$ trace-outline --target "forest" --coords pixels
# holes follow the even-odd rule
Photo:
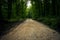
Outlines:
[[[31,19],[38,20],[36,21],[41,22],[47,25],[51,28],[59,32],[60,32],[60,0],[0,0],[0,33],[1,35],[2,31],[4,31],[8,29],[11,29],[9,28],[13,25],[12,24],[16,23],[15,24],[18,22],[20,22],[24,20],[30,18]]]

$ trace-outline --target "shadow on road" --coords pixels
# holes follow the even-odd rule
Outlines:
[[[1,19],[0,24],[0,37],[6,34],[10,31],[10,29],[14,27],[15,29],[16,27],[17,26],[24,21],[14,21],[14,22],[2,21]]]

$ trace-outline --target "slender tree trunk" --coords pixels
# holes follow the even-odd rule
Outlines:
[[[16,15],[19,16],[20,16],[20,11],[21,7],[20,0],[16,0]]]
[[[56,12],[57,14],[56,10],[57,11],[56,0],[52,0],[52,2],[53,14],[51,15],[56,16]]]
[[[57,17],[60,17],[60,0],[56,0],[57,4]]]
[[[47,16],[49,15],[49,7],[50,3],[48,2],[51,0],[44,0],[44,14],[42,15]]]
[[[0,20],[3,20],[2,9],[2,0],[0,0]]]
[[[8,19],[12,18],[11,17],[12,11],[12,0],[8,0]]]

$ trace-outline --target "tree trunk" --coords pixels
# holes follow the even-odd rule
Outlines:
[[[56,16],[57,11],[56,0],[52,0],[52,2],[53,14],[51,15]]]
[[[51,0],[44,0],[44,14],[42,15],[47,16],[49,15],[49,8],[50,2],[49,1]]]
[[[8,19],[12,18],[11,17],[12,11],[12,0],[8,0]]]
[[[0,20],[3,20],[2,9],[2,0],[0,0]]]

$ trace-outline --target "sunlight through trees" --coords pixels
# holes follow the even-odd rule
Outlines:
[[[27,4],[27,8],[30,8],[31,6],[31,2],[32,1],[28,0]]]
[[[44,23],[50,26],[50,27],[57,28],[55,27],[59,26],[60,22],[60,1],[58,0],[0,0],[0,20],[8,21],[12,22],[10,21],[18,21],[25,20],[27,18],[35,19],[36,20]]]

